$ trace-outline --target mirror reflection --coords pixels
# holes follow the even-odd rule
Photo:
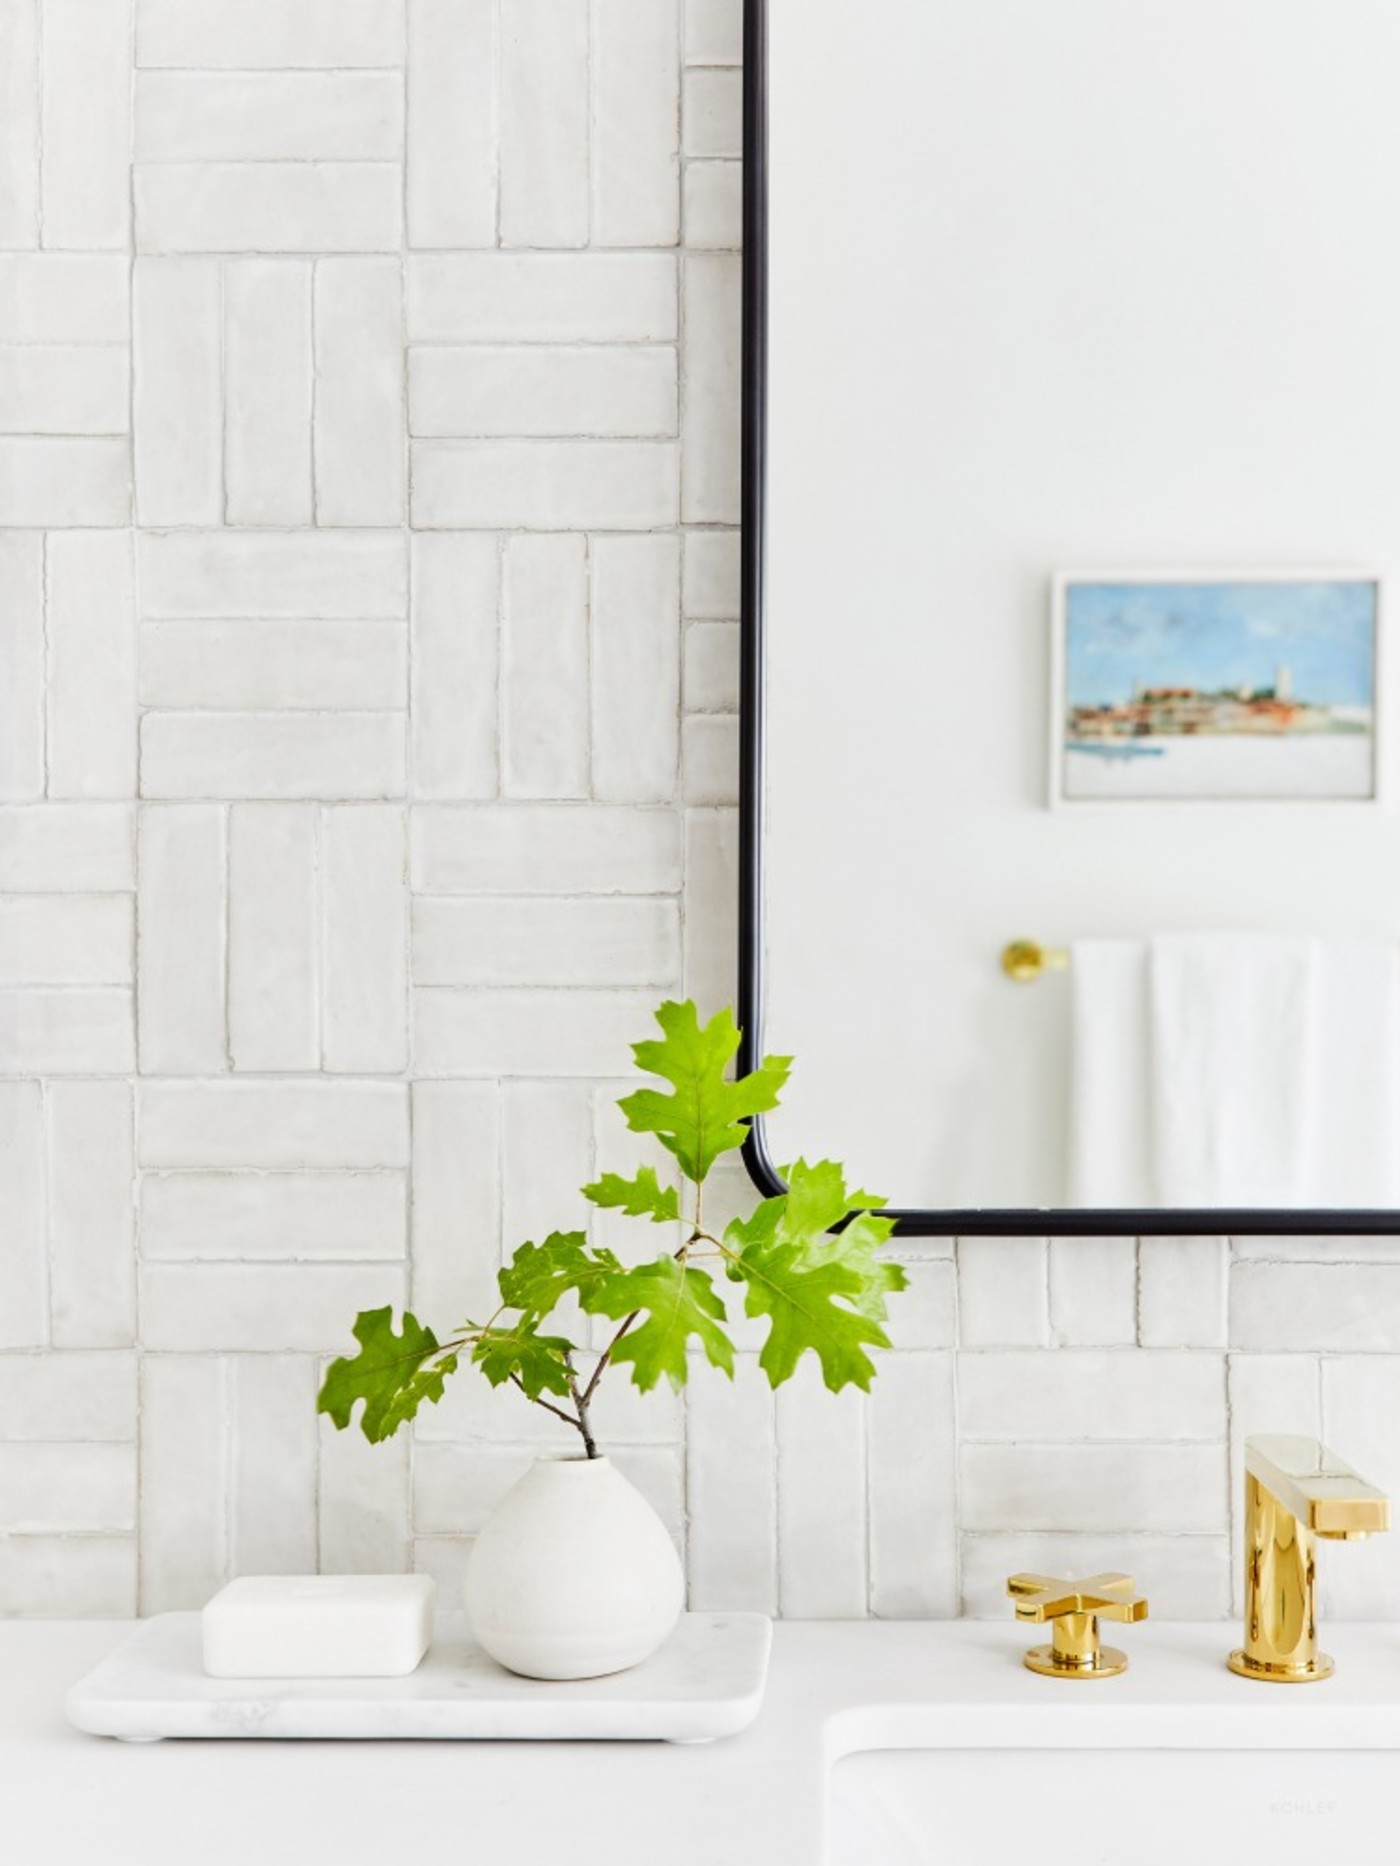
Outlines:
[[[1400,11],[1386,0],[884,0],[769,0],[764,874],[766,1047],[804,1058],[766,1140],[774,1161],[830,1154],[913,1209],[1400,1209],[1400,869],[1394,751],[1399,726],[1386,603],[1400,531]]]

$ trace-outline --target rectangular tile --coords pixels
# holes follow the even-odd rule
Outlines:
[[[589,242],[589,0],[501,0],[500,77],[500,228],[502,245],[519,247],[582,247]]]
[[[1390,1352],[1396,1347],[1392,1320],[1400,1294],[1400,1263],[1362,1265],[1240,1262],[1231,1271],[1230,1320],[1231,1346],[1237,1349],[1282,1352],[1293,1351]]]
[[[413,1083],[412,1256],[411,1300],[418,1316],[457,1320],[491,1314],[496,1306],[495,1273],[498,1261],[501,1189],[499,1163],[500,1133],[499,1092],[494,1084],[446,1081]]]
[[[50,797],[127,799],[136,795],[137,767],[136,723],[137,645],[132,539],[129,534],[59,533],[46,540],[48,666],[48,790]]]
[[[46,1145],[43,1091],[39,1082],[0,1082],[0,1207],[6,1215],[5,1275],[0,1280],[0,1349],[40,1347],[48,1344],[47,1281]]]
[[[532,345],[416,346],[409,355],[411,431],[421,437],[501,438],[530,437],[652,438],[675,435],[678,424],[677,351],[670,345]]]
[[[5,1442],[129,1442],[135,1439],[137,1415],[136,1355],[129,1353],[49,1353],[0,1355],[0,1414]]]
[[[405,1183],[398,1172],[222,1172],[145,1173],[141,1185],[140,1226],[142,1259],[182,1261],[271,1261],[398,1260],[406,1250]]]
[[[144,1355],[141,1368],[141,1466],[140,1537],[142,1549],[140,1610],[144,1614],[201,1607],[229,1578],[227,1555],[229,1376],[226,1364],[209,1356],[182,1353],[168,1356]]]
[[[234,163],[139,163],[134,170],[137,247],[141,253],[337,253],[397,251],[401,236],[401,170],[389,163]]]
[[[688,810],[684,813],[685,849],[684,991],[704,1008],[731,1003],[736,1000],[738,937],[737,926],[739,835],[737,811],[730,809]]]
[[[413,887],[429,894],[625,894],[677,892],[681,879],[679,826],[673,811],[576,804],[442,805],[415,811],[411,825]]]
[[[38,247],[40,236],[40,12],[38,0],[13,0],[0,11],[0,243],[10,247]]]
[[[642,985],[675,987],[680,975],[680,903],[670,899],[419,898],[413,907],[413,976],[418,985]]]
[[[422,440],[412,443],[412,523],[422,529],[649,530],[675,525],[678,513],[678,457],[670,442],[564,440],[556,441],[466,441]]]
[[[690,1509],[688,1548],[689,1605],[693,1611],[755,1611],[772,1614],[777,1610],[776,1459],[773,1394],[752,1356],[741,1358],[733,1384],[720,1377],[697,1380],[687,1388],[687,1487]]]
[[[1143,1346],[1224,1347],[1227,1337],[1229,1242],[1226,1238],[1161,1236],[1138,1240],[1138,1290],[1139,1340]]]
[[[683,313],[687,338],[684,352],[682,393],[685,412],[682,470],[682,516],[687,524],[734,524],[738,523],[740,490],[741,262],[737,255],[722,253],[691,253],[683,267]]]
[[[140,812],[140,857],[138,987],[139,1041],[143,1074],[194,1075],[220,1073],[228,1067],[225,993],[227,840],[226,811],[216,804],[200,805],[144,805]]]
[[[592,46],[592,237],[595,243],[612,247],[675,245],[679,234],[680,20],[673,0],[594,0]]]
[[[0,991],[0,1075],[18,1076],[130,1074],[135,1064],[133,991],[103,987],[78,990],[58,988],[25,988]]]
[[[784,1617],[800,1619],[851,1619],[865,1616],[867,1602],[865,1397],[854,1387],[834,1396],[822,1386],[819,1372],[809,1357],[775,1396],[778,1479],[779,1601]]]
[[[392,798],[404,794],[405,719],[397,713],[279,713],[158,713],[146,715],[142,733],[142,794],[153,799],[201,798],[323,800]]]
[[[315,1571],[317,1560],[317,1492],[318,1430],[315,1402],[318,1381],[316,1360],[310,1355],[251,1354],[239,1357],[231,1366],[229,1562],[235,1573],[299,1575]]]
[[[495,0],[409,0],[408,65],[407,215],[409,244],[420,247],[490,247],[496,244],[498,140],[496,85],[498,50]]]
[[[134,1444],[50,1444],[0,1443],[0,1519],[11,1533],[44,1534],[67,1533],[122,1533],[135,1528],[136,1488],[136,1458]]]
[[[224,338],[226,519],[232,525],[297,527],[310,525],[313,517],[312,448],[313,374],[312,351],[311,268],[304,262],[257,259],[224,266]]]
[[[683,720],[681,743],[682,793],[686,804],[712,806],[739,803],[740,745],[739,722],[735,715],[691,715]]]
[[[870,1612],[881,1618],[953,1617],[958,1609],[955,1399],[952,1355],[897,1354],[883,1358],[867,1404],[869,1482]]]
[[[456,253],[413,256],[407,266],[408,337],[411,343],[663,343],[675,341],[678,331],[677,264],[673,255],[645,253]]]
[[[169,710],[257,712],[290,710],[353,711],[406,708],[408,696],[408,634],[401,622],[355,621],[342,622],[242,620],[146,623],[140,631],[140,685],[142,706]]]
[[[742,62],[743,38],[743,0],[685,0],[684,15],[685,37],[685,56],[688,64],[736,66]]]
[[[684,542],[683,599],[684,614],[691,619],[733,620],[739,617],[741,593],[741,537],[737,530],[708,529],[687,531]]]
[[[1136,1339],[1137,1265],[1134,1239],[1056,1237],[1049,1245],[1049,1290],[1051,1337],[1053,1345],[1072,1347],[1131,1345]]]
[[[316,268],[315,317],[316,371],[315,440],[317,523],[330,525],[367,526],[398,524],[405,516],[406,486],[402,270],[398,259],[325,259]]]
[[[140,1162],[147,1167],[344,1168],[399,1167],[408,1165],[408,1104],[403,1084],[323,1080],[308,1082],[144,1082],[141,1087]]]
[[[34,984],[57,985],[132,984],[134,968],[134,903],[130,895],[35,895],[0,898],[0,986]]]
[[[1227,1518],[1227,1461],[1225,1444],[1095,1444],[1067,1445],[965,1445],[961,1453],[961,1525],[964,1531],[1021,1531],[1093,1533],[1130,1530],[1179,1534],[1224,1531]]]
[[[79,250],[126,249],[130,234],[129,152],[131,141],[131,41],[133,25],[133,0],[43,0],[41,205],[44,246]]]
[[[129,804],[97,802],[0,806],[0,893],[104,893],[131,891],[136,885],[134,809]]]
[[[227,988],[229,1057],[235,1071],[276,1073],[315,1069],[321,1060],[318,996],[321,931],[321,905],[318,874],[319,834],[317,811],[306,805],[248,805],[234,807],[229,817]]]
[[[414,992],[415,1060],[423,1074],[474,1078],[508,1076],[585,1077],[614,1074],[626,1064],[631,1044],[647,1033],[653,1001],[651,992],[577,990],[566,993],[542,991],[482,991],[420,987]]]
[[[967,1238],[957,1241],[961,1346],[965,1348],[1017,1347],[1047,1347],[1049,1339],[1047,1240],[1030,1238]]]
[[[43,541],[40,535],[0,531],[0,795],[8,799],[36,799],[43,796],[46,776],[45,713],[46,648],[45,639]]]
[[[1123,1351],[983,1352],[962,1354],[958,1364],[959,1426],[965,1439],[1003,1439],[1022,1443],[1064,1440],[1212,1440],[1224,1438],[1226,1418],[1224,1354],[1185,1351],[1128,1349]]]
[[[371,1446],[354,1427],[338,1433],[324,1415],[319,1420],[318,1516],[319,1568],[324,1573],[395,1573],[407,1571],[411,1557],[409,1514],[409,1438],[404,1433],[391,1442]]]
[[[307,533],[156,532],[143,534],[138,544],[142,613],[147,618],[300,618],[335,619],[404,617],[407,612],[407,552],[399,532],[338,531]]]
[[[546,538],[510,538],[505,545],[502,573],[502,789],[507,796],[530,799],[586,797],[589,789],[588,645],[588,547],[584,537],[567,536]]]
[[[385,1265],[358,1263],[349,1265],[153,1263],[142,1266],[140,1282],[143,1345],[148,1349],[195,1353],[225,1351],[292,1351],[313,1353],[351,1344],[350,1327],[360,1309],[403,1304],[403,1270]]]
[[[397,73],[388,71],[171,71],[142,71],[136,76],[135,157],[137,161],[395,160],[400,152],[403,123],[403,82]]]
[[[743,231],[742,163],[734,160],[692,161],[685,164],[683,200],[683,241],[688,250],[737,251],[742,247]]]
[[[676,795],[679,755],[680,552],[677,538],[658,536],[596,539],[590,550],[590,665],[592,732],[592,789],[595,797],[621,802],[665,802]]]
[[[282,0],[244,0],[234,9],[221,0],[140,0],[137,24],[136,56],[139,67],[208,68],[345,68],[393,66],[402,62],[404,23],[403,0],[299,0],[295,7]]]
[[[122,253],[0,252],[0,341],[24,344],[124,343],[129,335],[129,260]],[[0,196],[3,200],[4,181],[0,179]],[[20,9],[11,9],[9,17],[14,18]],[[0,58],[0,73],[8,69]]]
[[[0,345],[0,432],[23,435],[123,435],[129,427],[128,363],[124,350],[112,345],[84,346],[32,343],[21,345]]]
[[[0,525],[31,528],[122,527],[130,522],[132,497],[131,444],[125,437],[0,436]]]
[[[136,1537],[94,1536],[0,1536],[0,1593],[10,1613],[21,1618],[67,1618],[130,1619],[136,1612]]]
[[[715,68],[689,69],[685,75],[683,93],[684,148],[687,158],[739,158],[743,154],[742,77],[739,71]]]
[[[413,539],[412,678],[413,783],[416,798],[490,798],[498,794],[498,725],[500,548],[494,536],[445,534],[420,535]]]
[[[134,1095],[129,1082],[58,1081],[47,1087],[49,1167],[49,1295],[52,1343],[62,1348],[127,1348],[136,1342],[134,1179]]]
[[[733,622],[695,621],[686,626],[684,637],[683,701],[686,713],[738,714],[741,706],[740,632]]]
[[[395,806],[343,806],[323,812],[321,835],[323,904],[322,1067],[338,1073],[395,1073],[407,1067],[408,975],[407,837],[403,810]]]
[[[219,525],[224,517],[223,450],[223,343],[221,270],[216,261],[200,259],[146,257],[136,261],[133,276],[134,318],[134,452],[137,518],[142,525]]]

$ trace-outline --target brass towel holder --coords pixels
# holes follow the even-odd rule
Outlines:
[[[1001,955],[1001,968],[1007,977],[1018,983],[1034,982],[1047,973],[1068,970],[1070,963],[1070,952],[1064,948],[1044,947],[1036,942],[1022,939],[1013,941],[1004,948]]]

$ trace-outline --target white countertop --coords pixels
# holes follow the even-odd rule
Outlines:
[[[126,1623],[0,1623],[0,1796],[7,1857],[45,1863],[92,1855],[108,1866],[346,1866],[413,1854],[567,1858],[577,1866],[821,1866],[826,1768],[840,1756],[874,1748],[1400,1748],[1400,1624],[1332,1626],[1323,1642],[1338,1662],[1337,1676],[1313,1687],[1278,1688],[1235,1678],[1223,1665],[1238,1628],[1151,1623],[1130,1630],[1132,1669],[1122,1678],[1086,1683],[1038,1679],[1018,1663],[1028,1632],[1013,1624],[969,1622],[778,1625],[766,1705],[748,1733],[710,1745],[559,1743],[168,1742],[138,1746],[79,1734],[64,1721],[63,1694],[128,1632]]]

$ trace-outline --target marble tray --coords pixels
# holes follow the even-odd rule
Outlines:
[[[461,1615],[440,1617],[429,1652],[416,1672],[400,1679],[231,1680],[207,1678],[202,1667],[199,1614],[177,1612],[143,1622],[103,1662],[69,1691],[64,1707],[71,1722],[84,1732],[135,1741],[182,1738],[657,1740],[700,1743],[733,1734],[752,1723],[763,1699],[772,1635],[770,1620],[757,1614],[685,1614],[661,1651],[640,1666],[607,1678],[565,1683],[530,1681],[507,1672],[472,1642]]]

